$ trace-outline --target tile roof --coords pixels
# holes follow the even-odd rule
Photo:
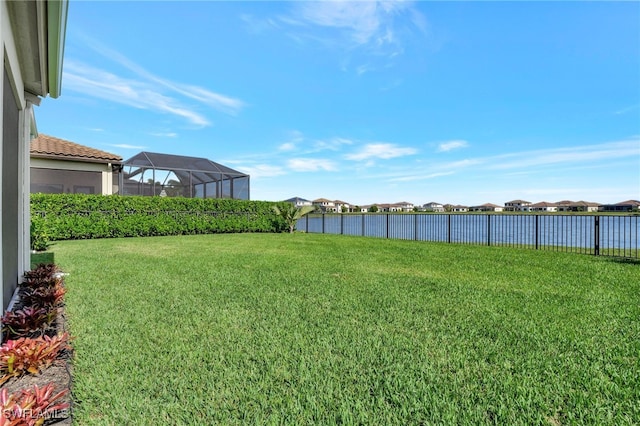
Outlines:
[[[543,201],[541,202],[535,203],[530,206],[530,207],[534,208],[545,207],[557,207],[558,205],[558,204],[550,202]]]
[[[639,206],[640,208],[640,201],[636,200],[629,200],[614,204],[617,205],[624,205]]]
[[[75,160],[97,162],[122,162],[122,158],[114,154],[78,144],[65,140],[42,134],[38,134],[40,135],[32,141],[30,147],[30,154],[35,157],[42,157],[59,159],[64,160]]]

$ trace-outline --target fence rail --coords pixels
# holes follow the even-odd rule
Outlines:
[[[297,229],[312,233],[340,234],[371,237],[468,244],[477,244],[584,253],[640,259],[640,215],[536,215],[514,214],[420,214],[406,213],[364,214],[313,214],[305,216],[297,222]]]

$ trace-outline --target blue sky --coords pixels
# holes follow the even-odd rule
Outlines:
[[[251,199],[280,200],[293,197],[338,199],[356,204],[408,201],[420,205],[431,201],[468,205],[524,199],[530,201],[586,200],[607,203],[640,198],[640,2],[304,2],[110,2],[70,1],[61,98],[44,100],[36,112],[39,132],[118,154],[127,159],[142,150],[207,158],[251,174]]]

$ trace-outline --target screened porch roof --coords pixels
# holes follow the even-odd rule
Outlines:
[[[246,177],[250,176],[205,158],[146,152],[142,152],[125,161],[122,165],[140,168],[125,177],[130,178],[140,173],[145,169],[151,169],[171,171],[182,181],[189,181],[189,174],[195,183],[202,183]]]

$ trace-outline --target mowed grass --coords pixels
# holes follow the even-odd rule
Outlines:
[[[74,385],[74,422],[81,425],[166,424],[571,424],[618,425],[640,423],[640,264],[576,254],[313,234],[230,234],[59,242],[54,247],[56,261],[68,274],[67,314],[75,340]]]

